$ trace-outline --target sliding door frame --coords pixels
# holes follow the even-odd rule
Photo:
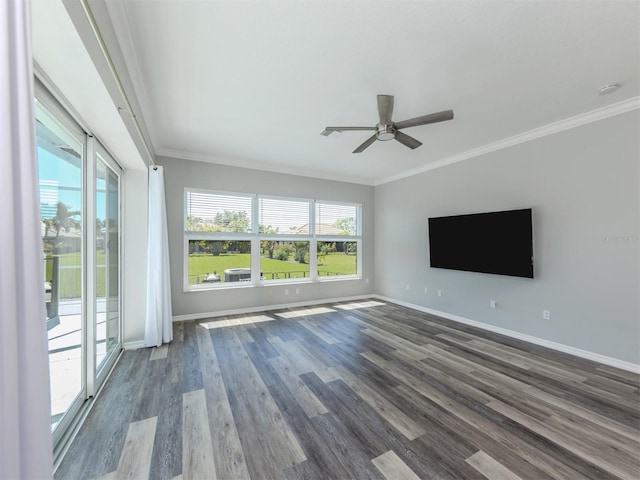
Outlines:
[[[82,157],[82,253],[81,306],[82,324],[81,347],[81,390],[52,433],[54,452],[59,452],[67,443],[87,405],[86,401],[96,395],[119,357],[123,347],[123,255],[122,239],[124,235],[124,218],[122,209],[123,187],[125,179],[124,170],[104,146],[93,136],[72,107],[46,77],[41,79],[38,74],[35,79],[35,99],[42,107],[42,111],[54,121],[59,124],[83,146]],[[96,195],[96,168],[99,154],[107,166],[118,176],[118,221],[119,225],[118,250],[118,344],[107,357],[100,371],[96,371],[97,262],[96,231],[97,206]]]
[[[104,362],[101,366],[97,364],[97,357],[94,349],[93,360],[93,373],[92,377],[96,382],[87,390],[90,397],[95,395],[108,375],[116,361],[123,347],[123,323],[122,319],[123,305],[123,284],[122,239],[123,213],[122,204],[123,170],[101,143],[94,139],[94,176],[93,181],[95,190],[94,199],[97,193],[96,183],[97,175],[97,161],[103,161],[110,170],[118,177],[118,199],[117,203],[118,215],[118,249],[117,253],[118,259],[118,343],[112,352],[106,352]],[[109,265],[105,262],[105,269],[107,273],[107,279],[105,286],[105,300],[108,304]],[[94,262],[94,287],[97,288],[97,262]],[[105,201],[108,201],[108,183],[105,178]],[[91,341],[95,350],[97,337],[97,336],[95,330]],[[96,244],[95,230],[93,228],[94,240],[94,253]],[[92,326],[96,326],[97,308]],[[95,307],[98,296],[97,291],[93,303]],[[105,343],[109,340],[105,334]],[[101,367],[98,372],[97,367]]]

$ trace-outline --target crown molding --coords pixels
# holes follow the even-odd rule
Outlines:
[[[601,120],[640,108],[640,97],[636,96],[626,100],[578,115],[556,122],[519,134],[473,149],[442,159],[432,162],[426,165],[390,176],[378,179],[373,182],[374,186],[385,184],[466,160],[533,140]]]
[[[304,169],[292,167],[267,165],[260,162],[251,161],[229,157],[223,157],[215,155],[204,154],[164,148],[158,148],[156,151],[157,156],[174,158],[208,163],[263,171],[297,176],[310,177],[316,179],[335,181],[343,183],[351,183],[369,186],[374,186],[373,180],[360,177],[351,177],[343,175],[324,172],[311,169]]]

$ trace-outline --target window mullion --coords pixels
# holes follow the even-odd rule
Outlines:
[[[314,282],[318,280],[318,273],[317,268],[318,270],[317,259],[317,241],[314,235],[309,241],[310,242],[309,249],[309,274],[310,280]]]

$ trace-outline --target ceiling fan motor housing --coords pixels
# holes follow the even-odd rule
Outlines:
[[[383,141],[393,140],[396,135],[396,130],[392,124],[386,125],[377,124],[377,131],[376,136],[378,140]]]

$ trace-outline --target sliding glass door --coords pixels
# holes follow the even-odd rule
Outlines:
[[[83,306],[85,299],[84,284],[85,270],[83,240],[86,224],[83,181],[85,175],[84,162],[85,156],[84,133],[69,122],[62,122],[37,101],[36,108],[37,155],[38,159],[41,227],[45,278],[46,303],[48,336],[51,386],[51,421],[52,431],[56,430],[63,421],[67,425],[86,397],[85,366],[85,314]]]
[[[51,394],[51,428],[55,444],[60,440],[88,398],[95,395],[121,350],[121,219],[120,208],[121,169],[95,138],[85,133],[50,95],[39,85],[36,103],[36,124],[41,226],[46,297],[47,324],[49,343]]]
[[[95,351],[96,373],[99,377],[110,364],[110,360],[118,350],[121,343],[120,332],[120,200],[120,169],[100,146],[96,153],[96,296]]]

